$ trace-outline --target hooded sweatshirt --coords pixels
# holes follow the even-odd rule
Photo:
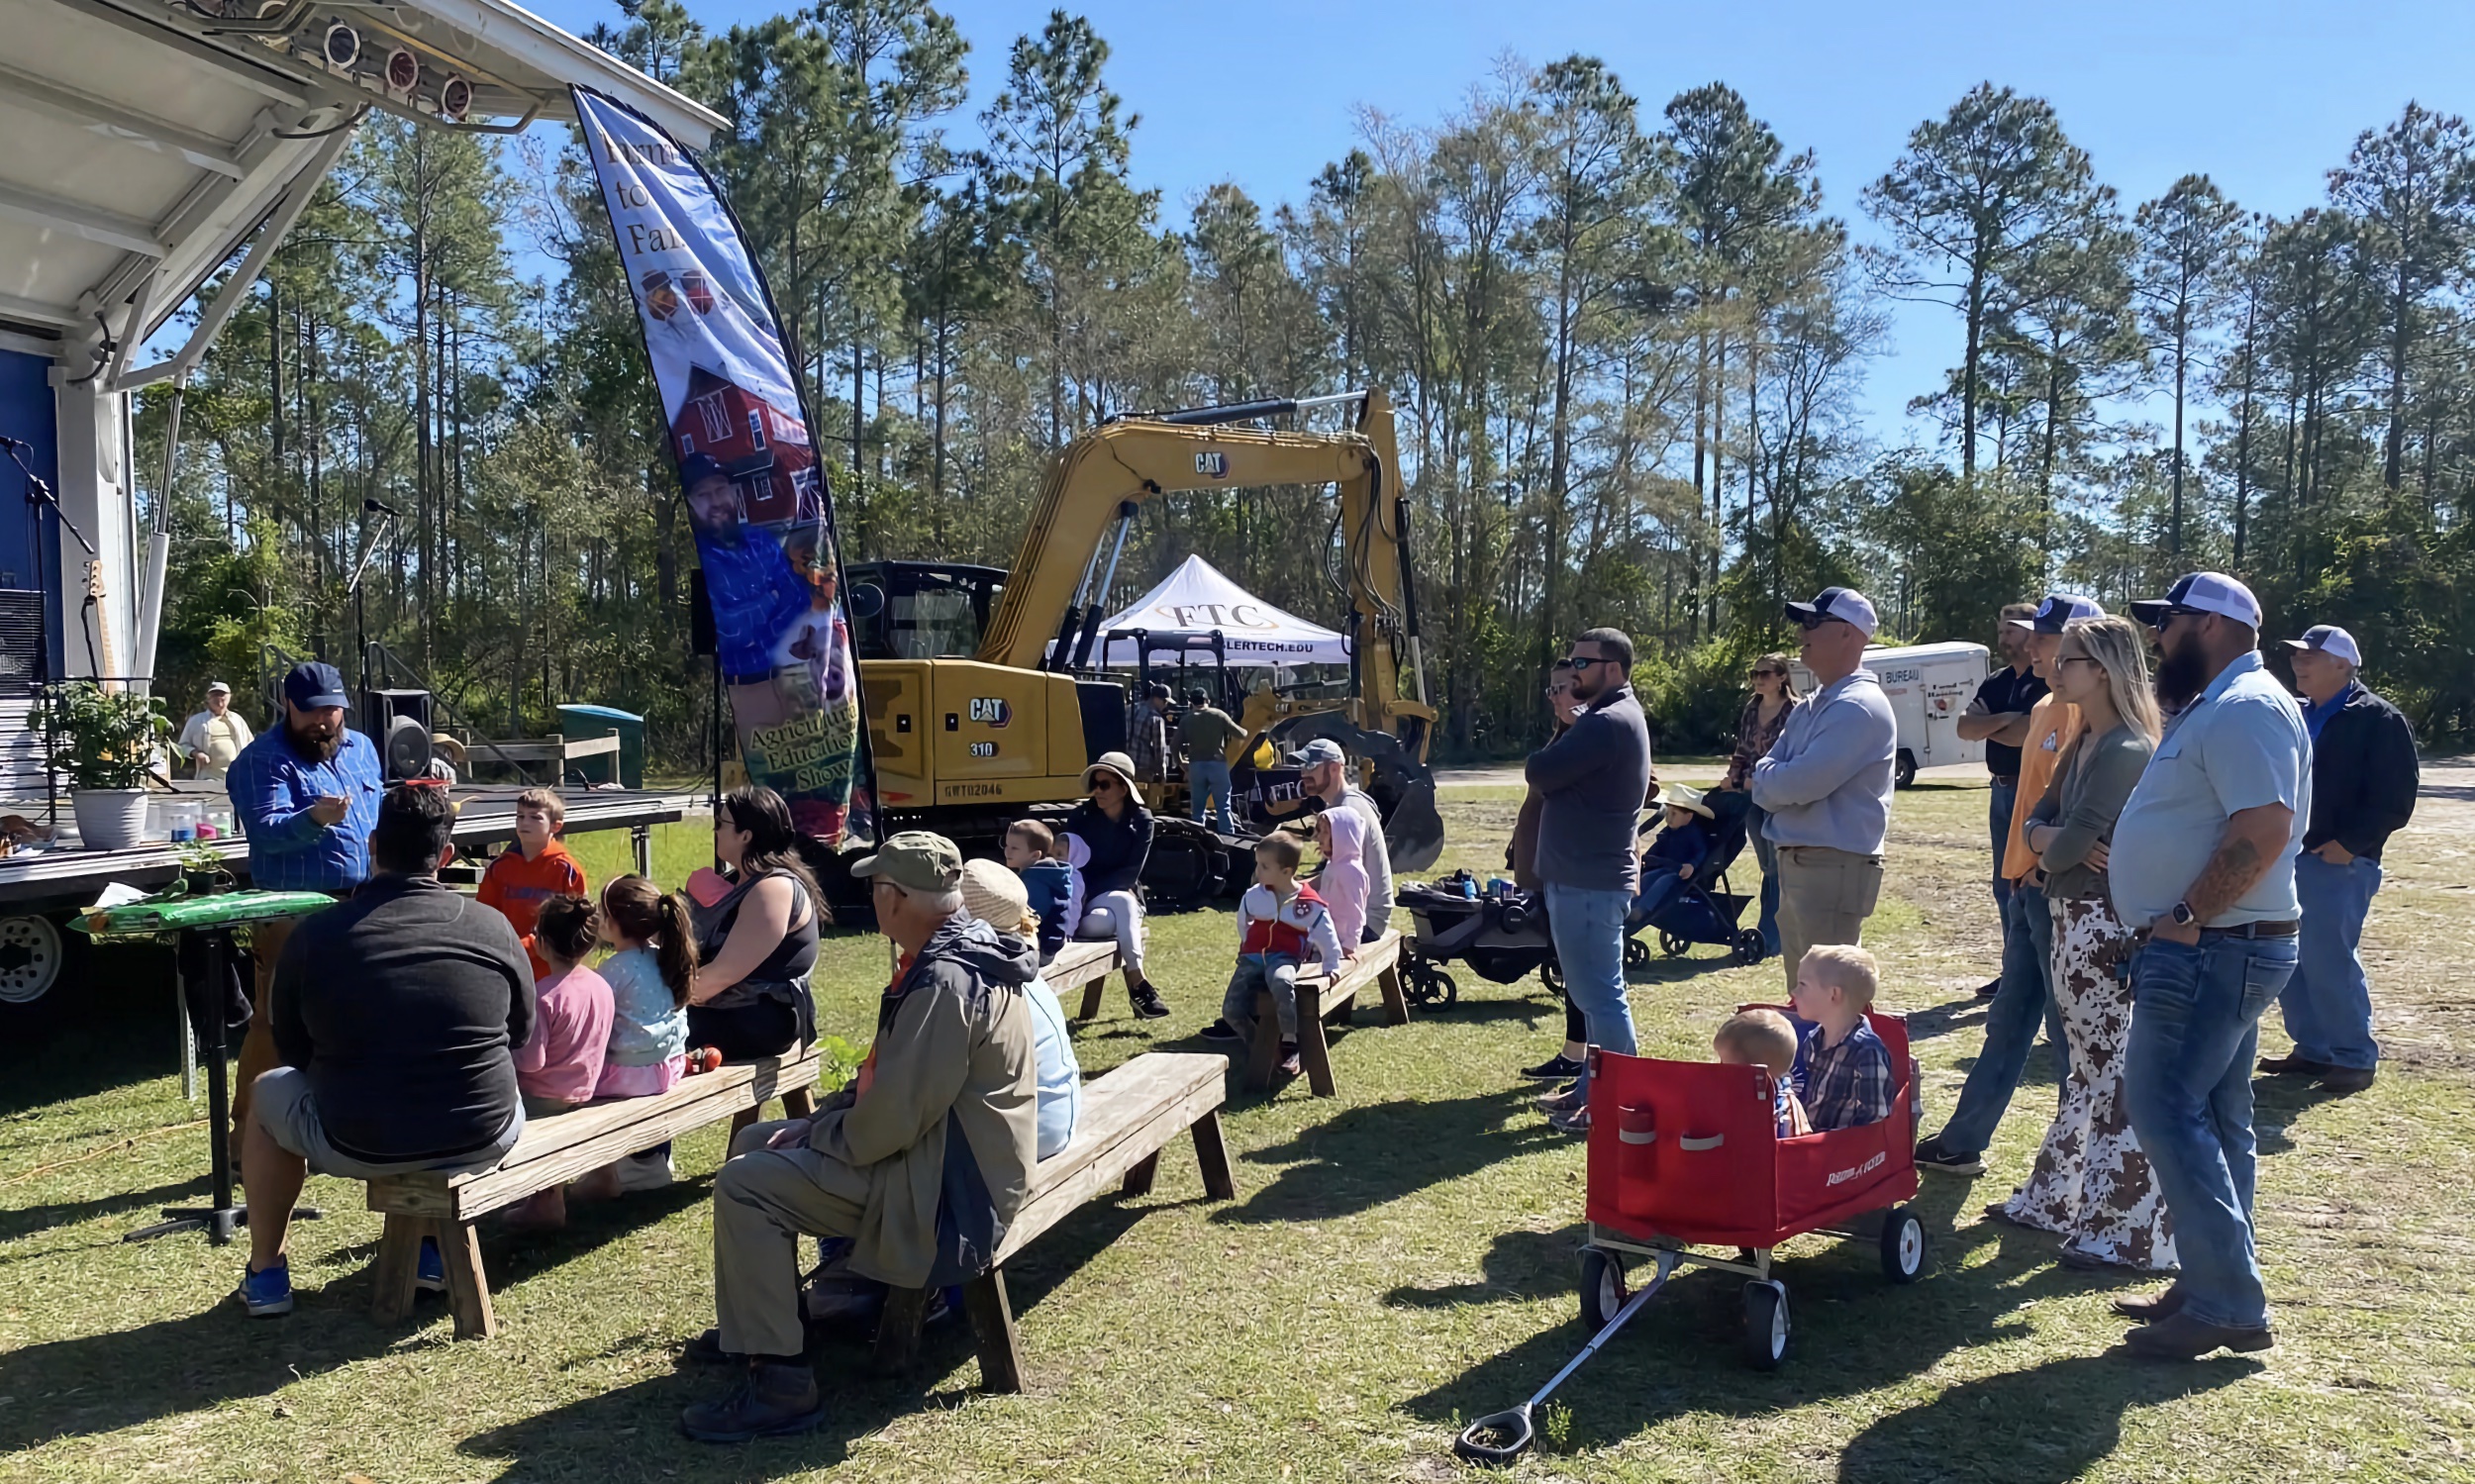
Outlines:
[[[477,894],[477,901],[504,914],[526,949],[537,981],[548,975],[549,965],[534,946],[538,921],[543,906],[553,896],[589,894],[587,876],[560,840],[553,838],[537,857],[526,859],[520,847],[504,850],[485,870]]]
[[[865,1092],[817,1114],[808,1137],[811,1149],[866,1172],[869,1194],[853,1241],[850,1266],[860,1275],[902,1288],[960,1283],[988,1269],[1026,1196],[1037,1153],[1037,1080],[1032,1012],[1022,989],[1039,970],[1036,944],[959,914],[939,927],[881,1002]]]

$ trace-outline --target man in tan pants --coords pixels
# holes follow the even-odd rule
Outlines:
[[[1763,833],[1777,847],[1780,878],[1779,922],[1786,981],[1792,988],[1805,950],[1820,943],[1859,943],[1863,924],[1877,906],[1882,876],[1882,856],[1895,776],[1896,722],[1880,684],[1861,664],[1864,648],[1879,627],[1873,606],[1861,592],[1835,587],[1824,590],[1812,603],[1787,603],[1787,616],[1802,629],[1801,658],[1820,688],[1790,715],[1770,752],[1754,764],[1748,783],[1754,801],[1767,815]]]
[[[742,1134],[715,1183],[715,1289],[718,1326],[690,1347],[697,1356],[745,1360],[748,1380],[724,1400],[693,1405],[682,1413],[682,1431],[701,1441],[731,1442],[813,1430],[824,1414],[814,1374],[805,1363],[796,1250],[801,1235],[851,1238],[850,1271],[892,1288],[932,1288],[960,1283],[987,1271],[1028,1192],[1037,1150],[1037,1081],[1031,1007],[1021,989],[1038,974],[1038,944],[977,923],[961,907],[959,849],[942,836],[907,831],[852,866],[852,875],[870,879],[878,928],[903,953],[903,967],[880,1004],[877,1038],[851,1087],[830,1098],[813,1118],[757,1126]]]

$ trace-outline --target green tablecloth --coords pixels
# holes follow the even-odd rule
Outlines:
[[[106,909],[91,910],[81,916],[79,925],[99,940],[156,936],[194,929],[224,927],[263,921],[299,918],[336,904],[336,899],[321,892],[250,889],[211,895],[163,894]]]

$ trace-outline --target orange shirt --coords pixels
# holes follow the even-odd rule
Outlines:
[[[2049,695],[2037,701],[2030,711],[2029,734],[2023,745],[2022,767],[2002,873],[2011,880],[2025,880],[2038,865],[2038,856],[2028,848],[2024,836],[2024,824],[2042,797],[2059,764],[2062,754],[2080,731],[2081,721],[2077,707]]]
[[[548,974],[548,965],[534,945],[538,920],[543,905],[552,896],[589,894],[586,875],[560,841],[553,839],[538,857],[528,860],[519,848],[510,848],[496,857],[484,873],[477,899],[505,915],[529,953],[537,980]]]

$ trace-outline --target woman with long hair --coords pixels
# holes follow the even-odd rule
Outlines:
[[[1087,796],[1064,820],[1059,832],[1079,839],[1090,853],[1082,868],[1085,881],[1085,911],[1075,936],[1086,939],[1116,939],[1132,1011],[1140,1019],[1166,1018],[1171,1012],[1145,975],[1144,910],[1138,888],[1153,838],[1154,821],[1141,799],[1133,761],[1125,753],[1109,750],[1086,769],[1081,780]]]
[[[687,1012],[690,1043],[717,1047],[729,1061],[778,1055],[813,1036],[814,1015],[808,980],[817,956],[818,931],[827,914],[815,880],[798,855],[797,837],[786,802],[770,788],[749,785],[727,794],[714,815],[715,857],[731,872],[732,891],[698,914],[700,963],[693,977]]]
[[[1786,654],[1772,651],[1756,658],[1748,671],[1751,696],[1740,715],[1737,737],[1728,770],[1717,790],[1744,791],[1753,765],[1774,745],[1790,714],[1803,700],[1795,685]],[[1779,896],[1776,847],[1765,836],[1766,811],[1747,803],[1746,828],[1762,873],[1758,927],[1766,955],[1781,951],[1778,926]]]
[[[2162,723],[2147,671],[2145,637],[2129,620],[2112,616],[2070,621],[2051,664],[2055,697],[2078,708],[2083,727],[2027,823],[2028,845],[2038,852],[2045,878],[2042,890],[2054,923],[2050,985],[2065,1038],[2068,1067],[2059,1113],[2045,1136],[2029,1182],[1996,1212],[2001,1218],[2063,1236],[2062,1261],[2077,1268],[2170,1269],[2176,1262],[2171,1218],[2128,1118],[2122,1094],[2124,1060],[2134,1007],[2126,969],[2133,936],[2112,907],[2106,867],[2113,829],[2156,746]]]

